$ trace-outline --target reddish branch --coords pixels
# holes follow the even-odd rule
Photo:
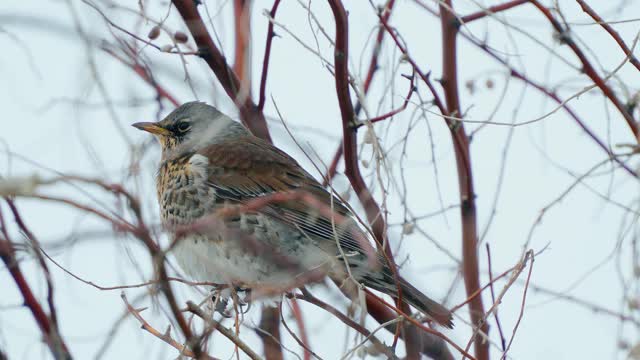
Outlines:
[[[250,24],[250,0],[234,0],[235,40],[235,55],[233,69],[242,84],[242,86],[246,88],[248,93],[250,93],[250,78],[249,74],[250,68],[250,53],[249,49],[250,45],[250,33],[251,29]]]
[[[379,304],[385,307],[394,311],[401,316],[408,322],[412,325],[410,328],[414,326],[423,331],[433,335],[447,342],[448,343],[463,355],[463,359],[478,360],[470,354],[464,349],[463,349],[452,340],[440,332],[434,329],[427,327],[419,321],[413,317],[407,314],[404,310],[400,309],[393,305],[385,301],[373,293],[368,289],[363,290],[374,299]]]
[[[61,338],[59,334],[55,330],[49,317],[45,312],[35,297],[21,271],[16,260],[14,251],[11,246],[8,240],[4,239],[0,239],[0,256],[7,267],[19,290],[23,297],[25,306],[30,310],[44,337],[45,341],[49,347],[55,359],[71,359],[71,356],[66,345]]]
[[[386,32],[383,26],[379,26],[378,31],[376,37],[375,43],[370,62],[365,80],[363,85],[365,94],[367,93],[372,83],[373,78],[378,68],[378,59],[382,46],[383,39]],[[388,21],[392,13],[393,8],[395,4],[395,0],[389,0],[385,7],[382,9],[382,13],[379,14],[384,21]],[[356,106],[356,112],[358,112],[358,106]]]
[[[385,114],[374,117],[368,120],[369,122],[373,123],[381,121],[392,117],[405,110],[412,96],[415,91],[415,77],[413,73],[410,78],[409,91],[404,99],[403,103],[400,107]],[[359,127],[365,124],[360,122],[357,126]]]
[[[419,76],[428,87],[434,98],[433,101],[436,106],[442,114],[447,114],[446,108],[439,95],[429,80],[430,74],[423,71],[409,53],[407,48],[399,38],[396,32],[382,16],[378,15],[380,22],[393,40],[397,48],[401,51],[405,58],[411,65],[416,74]],[[450,126],[454,124],[451,120],[444,118]]]
[[[199,56],[205,60],[215,75],[229,97],[235,102],[239,109],[242,121],[251,131],[255,135],[264,139],[271,141],[264,115],[260,109],[253,102],[248,91],[240,91],[241,82],[232,69],[228,65],[225,57],[217,47],[213,41],[196,6],[197,1],[189,0],[172,0],[172,2],[179,12],[194,39],[198,48]]]
[[[49,309],[51,321],[54,328],[55,332],[59,333],[59,327],[56,308],[54,302],[54,287],[49,269],[41,250],[40,242],[36,238],[33,232],[28,228],[16,206],[13,200],[6,198],[6,201],[13,215],[14,219],[20,230],[30,242],[39,264],[43,271],[45,276],[47,287],[47,301]]]
[[[107,221],[118,231],[128,232],[143,242],[147,248],[154,262],[158,276],[159,287],[168,302],[171,311],[187,341],[191,341],[194,337],[192,332],[178,305],[170,284],[165,264],[165,253],[152,238],[148,229],[142,218],[138,201],[130,194],[120,187],[116,186],[110,186],[99,181],[93,181],[89,179],[83,179],[80,181],[91,182],[117,195],[121,195],[128,199],[130,207],[136,217],[137,224],[133,224],[127,221],[117,218],[112,217],[104,212],[86,205],[83,205],[71,200],[64,198],[33,194],[29,196],[35,198],[65,204],[86,212],[97,216]],[[201,353],[200,344],[193,344],[193,351],[197,358]]]
[[[300,299],[315,305],[321,308],[334,316],[348,326],[352,328],[370,339],[370,340],[376,347],[378,351],[383,352],[390,358],[394,357],[387,347],[373,334],[367,329],[334,307],[313,296],[308,290],[301,288],[302,294],[296,294],[290,293],[286,296],[292,299]]]
[[[329,166],[323,180],[323,186],[328,186],[329,184],[335,176],[337,172],[338,165],[343,154],[344,150],[343,144],[341,143],[336,150]]]
[[[262,316],[260,322],[259,327],[262,331],[257,332],[263,341],[265,358],[268,360],[283,360],[283,355],[281,347],[281,340],[279,324],[280,324],[280,310],[276,307],[265,307],[262,312]]]
[[[319,359],[319,357],[310,349],[304,320],[301,309],[297,302],[295,297],[290,297],[290,301],[291,309],[293,315],[298,325],[298,328],[300,335],[299,337],[289,328],[284,319],[282,312],[282,301],[280,304],[281,318],[281,322],[290,334],[298,343],[303,349],[303,360],[310,360],[312,355]]]
[[[461,206],[463,261],[463,272],[465,276],[465,288],[468,296],[471,300],[469,304],[472,322],[477,325],[482,325],[481,330],[487,331],[486,324],[479,324],[483,318],[484,310],[481,296],[471,296],[480,291],[477,251],[477,225],[475,199],[470,162],[469,141],[461,122],[450,119],[450,117],[461,117],[457,83],[456,48],[457,23],[455,16],[446,8],[451,8],[451,1],[441,5],[441,19],[443,31],[443,61],[444,65],[442,83],[445,92],[446,106],[439,97],[429,78],[429,74],[422,71],[413,58],[409,55],[408,50],[398,38],[395,32],[383,18],[379,17],[381,22],[405,57],[428,87],[434,97],[434,102],[442,114],[446,116],[445,120],[450,128],[456,156],[461,200]],[[488,359],[488,344],[481,341],[476,341],[476,356],[480,359]]]
[[[57,326],[52,317],[46,313],[36,298],[22,273],[15,255],[15,250],[9,237],[8,230],[0,213],[0,226],[2,233],[0,236],[0,257],[9,271],[10,274],[23,297],[24,304],[30,311],[42,333],[43,337],[49,348],[53,356],[57,360],[64,360],[71,359],[72,357],[57,328]],[[49,306],[51,307],[52,315],[55,310],[50,301]]]
[[[367,73],[363,86],[364,88],[364,96],[368,93],[373,80],[374,76],[378,69],[378,59],[382,46],[383,39],[386,32],[382,23],[378,30]],[[336,150],[326,174],[323,183],[326,186],[334,177],[337,171],[338,164],[343,154],[344,148],[341,144]],[[395,4],[395,0],[389,0],[379,16],[387,22],[390,17]],[[361,110],[361,105],[358,101],[355,108],[356,117]]]
[[[378,245],[386,245],[385,239],[386,227],[380,208],[372,196],[363,179],[359,169],[357,149],[357,130],[355,114],[349,91],[348,56],[348,19],[342,3],[337,1],[329,1],[333,12],[336,24],[335,55],[334,53],[336,90],[342,118],[343,138],[345,165],[345,173],[364,207]],[[389,246],[384,246],[383,250],[389,258],[393,258]]]
[[[549,9],[536,0],[529,0],[537,9],[541,11],[551,24],[560,37],[563,42],[570,47],[581,63],[583,71],[613,104],[624,118],[632,132],[636,141],[640,141],[638,125],[623,103],[616,95],[614,91],[609,87],[603,79],[597,72],[589,60],[583,52],[571,38],[568,30],[561,25],[559,21],[555,19]]]
[[[333,13],[336,28],[334,58],[336,91],[342,119],[345,168],[345,173],[364,208],[378,245],[381,252],[385,257],[395,276],[397,276],[396,267],[391,250],[386,241],[386,225],[379,207],[365,183],[359,170],[357,146],[357,127],[355,123],[355,114],[349,91],[348,54],[348,21],[346,12],[341,1],[337,0],[329,0],[329,4]],[[405,342],[408,359],[419,359],[419,354],[417,334],[414,328],[406,327]],[[405,313],[409,312],[408,305],[401,303],[402,295],[398,289],[398,302]]]
[[[565,110],[569,115],[588,136],[593,139],[600,148],[607,153],[608,156],[616,162],[629,174],[636,178],[640,176],[624,162],[611,152],[609,147],[594,133],[569,105],[565,103],[561,98],[552,91],[532,80],[511,66],[508,61],[502,58],[490,49],[486,44],[480,43],[465,33],[458,34],[479,48],[508,69],[510,76],[522,81],[531,86],[546,96],[550,98]],[[439,16],[438,12],[421,3],[417,3],[434,16]],[[436,98],[436,105],[438,105],[438,99]],[[402,47],[398,45],[401,49]]]
[[[369,338],[377,350],[383,353],[389,358],[393,358],[393,355],[387,347],[367,329],[356,322],[332,306],[315,297],[305,289],[301,289],[303,294],[288,294],[287,297],[300,299],[313,304],[325,310],[350,327]],[[422,345],[421,352],[431,358],[441,360],[450,360],[454,359],[448,348],[443,340],[428,332],[421,332],[419,342]],[[377,299],[367,294],[367,311],[380,323],[392,322],[398,316],[392,312]],[[397,322],[393,322],[384,328],[392,334],[397,332]],[[404,336],[401,331],[400,336]]]
[[[265,104],[266,94],[266,86],[271,49],[273,39],[275,36],[274,26],[274,22],[269,21],[265,50],[263,61],[263,66],[261,76],[261,80],[260,84],[259,95],[258,110],[261,111],[263,110]],[[276,13],[279,6],[281,0],[275,0],[273,5],[269,13],[270,19],[275,19]]]
[[[625,55],[629,57],[629,61],[640,71],[640,62],[633,54],[630,48],[626,44],[617,31],[615,30],[605,21],[583,0],[576,0],[581,7],[584,12],[586,13],[608,33],[609,33],[623,51]]]
[[[524,3],[528,2],[528,0],[514,0],[501,4],[492,6],[486,9],[464,16],[460,17],[460,22],[465,24],[485,17],[503,11],[507,10],[520,5]]]
[[[577,113],[556,94],[542,85],[532,80],[511,66],[508,61],[502,58],[490,49],[486,45],[478,43],[473,39],[463,33],[459,34],[478,47],[509,70],[509,75],[514,78],[520,80],[529,85],[551,99],[563,108],[567,113],[578,125],[611,159],[619,164],[627,173],[636,178],[640,176],[623,161],[613,153],[603,140],[598,137],[586,124],[586,122],[579,117]]]
[[[593,139],[600,148],[607,153],[608,156],[616,162],[629,174],[636,178],[640,176],[624,162],[611,152],[609,147],[594,133],[569,105],[568,105],[557,95],[552,91],[542,85],[535,82],[511,66],[508,61],[502,58],[491,50],[486,44],[478,42],[470,36],[464,33],[458,34],[479,48],[508,69],[510,76],[522,81],[531,86],[546,96],[550,98],[565,110],[569,115],[588,136]],[[417,4],[433,15],[439,17],[439,13],[433,9],[418,1]],[[438,105],[437,97],[434,102]]]
[[[449,125],[454,142],[454,146],[458,175],[461,209],[463,272],[466,292],[468,296],[480,289],[478,254],[477,217],[469,145],[469,141],[462,122]],[[441,82],[444,90],[448,116],[462,117],[459,96],[457,74],[457,42],[458,24],[452,9],[453,5],[451,0],[445,0],[440,6],[440,15],[442,27],[442,53],[443,73]],[[481,296],[477,296],[470,301],[469,306],[471,321],[473,325],[478,327],[482,333],[488,334],[488,327],[484,319],[484,307]],[[482,340],[482,335],[477,334],[475,344],[475,356],[480,360],[489,360],[489,343]]]
[[[157,83],[149,69],[140,64],[133,56],[132,58],[132,62],[130,63],[118,55],[113,51],[105,47],[102,47],[103,50],[116,59],[131,69],[156,91],[158,97],[167,99],[170,102],[176,107],[180,106],[180,102],[164,88],[164,87]]]
[[[419,338],[416,344],[420,344],[420,352],[434,359],[445,360],[449,360],[454,358],[442,338],[440,338],[428,332],[421,332],[418,334]],[[390,321],[398,317],[376,298],[366,293],[366,302],[367,310],[374,318],[378,322],[382,324]],[[392,333],[397,333],[397,323],[390,324],[385,328]],[[400,331],[400,337],[404,339],[405,337],[405,333]]]

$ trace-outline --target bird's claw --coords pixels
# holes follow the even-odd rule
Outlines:
[[[214,312],[218,313],[225,318],[233,318],[232,312],[233,306],[229,307],[229,299],[231,294],[223,294],[224,288],[215,287],[217,288],[212,289],[212,296],[211,300],[214,305]],[[236,304],[240,306],[242,315],[243,314],[247,313],[251,307],[250,295],[251,289],[235,286],[233,293]],[[244,297],[236,296],[240,292],[246,293]]]

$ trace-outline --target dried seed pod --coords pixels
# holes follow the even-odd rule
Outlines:
[[[408,235],[413,233],[415,225],[411,222],[405,222],[402,227],[402,230],[403,234]]]
[[[177,43],[185,43],[188,41],[188,37],[185,33],[180,31],[176,31],[174,35],[174,38]]]
[[[367,129],[364,136],[363,143],[368,144],[373,144],[375,135],[373,133],[370,128],[367,128]]]
[[[494,85],[495,85],[493,80],[490,78],[486,80],[486,87],[489,89],[493,89]]]
[[[465,86],[470,94],[474,94],[475,92],[475,83],[473,79],[466,81]]]
[[[157,26],[152,27],[152,28],[148,34],[148,38],[152,40],[153,40],[159,37],[160,33],[160,27],[156,25]]]

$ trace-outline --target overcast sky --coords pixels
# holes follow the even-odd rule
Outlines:
[[[583,174],[608,157],[564,112],[531,88],[526,88],[482,52],[460,38],[459,73],[462,105],[469,120],[487,120],[499,103],[493,123],[522,123],[548,116],[524,126],[487,125],[473,136],[472,151],[480,229],[484,231],[500,188],[495,216],[479,250],[483,285],[488,281],[486,243],[490,244],[493,273],[501,273],[521,260],[525,245],[539,253],[533,265],[532,284],[638,319],[626,304],[637,296],[638,284],[633,275],[638,185],[629,175],[607,163],[546,212],[539,225],[533,227],[540,213]],[[74,173],[124,184],[144,200],[144,215],[150,224],[159,224],[153,178],[159,158],[158,145],[129,124],[139,121],[154,121],[172,110],[168,101],[159,112],[154,91],[129,69],[99,49],[103,41],[114,44],[113,33],[129,42],[130,38],[109,26],[96,11],[80,1],[33,1],[7,1],[0,9],[0,102],[2,106],[0,173],[3,177]],[[279,121],[274,103],[302,148],[321,167],[329,163],[342,134],[333,76],[316,52],[332,63],[333,50],[320,31],[314,38],[308,13],[297,1],[283,1],[276,19],[310,48],[305,48],[284,29],[278,28],[271,59],[266,111],[275,143],[298,159],[315,177],[320,175]],[[448,129],[430,107],[423,113],[415,96],[404,113],[374,127],[387,154],[387,165],[395,180],[387,180],[389,224],[401,224],[405,218],[398,179],[406,180],[408,209],[416,216],[437,212],[459,202],[455,162]],[[19,198],[17,204],[34,233],[56,261],[80,277],[104,286],[138,283],[152,278],[149,256],[135,238],[114,235],[108,224],[63,206]],[[523,318],[508,357],[515,359],[627,358],[627,350],[618,350],[618,338],[635,345],[638,332],[615,317],[530,288]],[[564,99],[590,85],[570,67],[580,64],[554,37],[543,16],[527,4],[505,14],[510,27],[495,20],[473,22],[464,31],[486,41],[529,77],[555,88]],[[420,230],[404,236],[399,225],[388,230],[404,275],[433,298],[443,300],[456,276],[456,262],[461,256],[459,214],[455,207],[441,215],[418,221]],[[63,336],[77,359],[94,358],[101,350],[113,325],[126,313],[119,291],[101,291],[82,283],[50,264],[56,284],[56,298]],[[195,56],[185,58],[193,88],[187,84],[181,58],[146,47],[142,53],[157,77],[180,101],[201,100],[214,104],[235,118],[237,113],[205,64]],[[38,330],[5,269],[0,272],[0,345],[12,359],[50,359],[50,354],[40,341]],[[441,73],[440,21],[408,0],[401,0],[390,19],[423,69],[437,79]],[[386,38],[379,73],[366,104],[373,117],[399,106],[409,84],[400,74],[410,74],[410,66],[398,62],[399,53]],[[559,2],[580,46],[587,46],[598,70],[613,70],[626,58],[615,43],[583,13],[574,1]],[[621,116],[594,89],[569,102],[591,129],[611,146],[635,142]],[[313,349],[324,359],[338,358],[356,344],[355,335],[327,313],[301,303]],[[102,358],[176,358],[177,351],[146,333],[130,315],[121,324]],[[368,1],[346,1],[350,12],[351,71],[360,85],[368,67],[376,15]],[[232,58],[232,10],[230,1],[205,1],[224,51]],[[262,11],[273,3],[257,0],[252,10],[254,88],[259,82],[267,21]],[[119,209],[111,197],[95,187],[83,187],[84,193],[63,184],[40,189],[43,193],[71,197],[81,202]],[[521,309],[524,275],[508,292],[498,310],[505,335],[509,339]],[[609,2],[590,1],[607,21],[638,17],[640,3],[620,0],[621,9],[601,6]],[[623,99],[637,91],[638,71],[627,63],[610,82]],[[105,3],[95,2],[119,25],[144,36],[152,27],[123,10],[108,9]],[[170,320],[163,307],[146,296],[135,305],[151,307],[143,314],[151,324],[164,331]],[[466,344],[471,333],[467,307],[457,311],[456,329],[443,331],[459,344]],[[327,3],[313,0],[311,9],[326,32],[333,37],[333,21]],[[20,264],[40,296],[45,292],[43,276],[30,260]],[[311,290],[344,310],[346,302],[335,288],[316,286]],[[226,339],[216,336],[210,346],[210,354],[228,359],[234,348]],[[636,20],[614,25],[628,44],[632,44],[640,28]],[[467,297],[459,280],[446,300],[448,306],[458,305]],[[167,3],[149,2],[147,15],[158,20],[166,15]],[[492,358],[499,358],[499,336],[494,322],[490,321]],[[283,329],[287,359],[303,353]],[[202,299],[198,292],[176,284],[181,301]],[[139,149],[147,146],[138,169],[130,169],[132,148]],[[166,23],[170,29],[187,31],[173,8]],[[474,0],[453,1],[461,14],[477,9]],[[242,328],[241,336],[258,349],[262,347],[251,329]],[[379,196],[381,191],[372,166],[363,169]],[[259,320],[259,306],[254,306],[246,321],[250,326]],[[337,176],[334,186],[343,193],[348,187],[344,175]],[[425,102],[432,100],[424,84],[418,84],[418,93]],[[372,146],[363,145],[361,156],[371,162]],[[125,293],[132,301],[145,291],[129,288]],[[398,144],[411,127],[405,150]],[[484,293],[485,310],[491,306],[491,295]],[[155,42],[161,46],[169,42],[165,34]],[[113,104],[113,112],[105,104],[105,92]],[[17,229],[10,227],[15,240],[21,239]],[[137,2],[120,1],[136,10]],[[392,338],[381,331],[378,336],[388,341]],[[499,181],[505,156],[504,178]],[[290,327],[296,325],[285,311]],[[468,132],[480,125],[469,123]],[[350,201],[359,209],[354,195]],[[79,36],[78,20],[84,36]]]

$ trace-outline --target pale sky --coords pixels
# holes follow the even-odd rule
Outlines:
[[[530,236],[529,250],[544,251],[535,257],[531,284],[638,319],[638,313],[627,308],[628,299],[638,298],[633,241],[637,234],[637,182],[622,171],[605,164],[548,211],[529,237],[540,212],[585,173],[607,157],[562,110],[551,113],[557,106],[509,75],[504,68],[460,38],[458,62],[462,105],[469,120],[487,120],[499,102],[493,123],[519,123],[550,116],[524,126],[487,125],[474,135],[471,148],[481,232],[491,216],[506,144],[506,163],[493,222],[479,250],[482,284],[488,283],[486,243],[490,244],[493,274],[499,274],[519,262]],[[151,225],[159,222],[153,178],[159,158],[158,145],[129,124],[157,119],[158,109],[153,90],[129,69],[99,49],[102,40],[114,44],[112,32],[128,42],[131,38],[108,26],[97,12],[80,1],[33,1],[8,1],[0,10],[0,103],[2,107],[0,173],[3,177],[38,175],[48,179],[58,172],[84,175],[122,184],[144,200],[144,216]],[[271,58],[265,111],[275,142],[320,179],[319,173],[285,130],[277,115],[273,100],[301,147],[322,167],[329,162],[342,134],[333,76],[314,51],[332,63],[333,50],[320,31],[314,38],[304,1],[283,1],[275,19],[311,48],[305,48],[283,29],[277,28]],[[416,95],[405,112],[374,127],[387,154],[386,168],[395,176],[385,180],[390,225],[403,223],[402,187],[396,182],[404,171],[409,209],[416,217],[459,203],[455,162],[448,129],[430,106],[423,116]],[[55,260],[78,276],[106,287],[150,280],[152,269],[147,252],[135,238],[115,235],[107,223],[67,207],[19,198],[17,203],[29,226]],[[618,350],[618,338],[634,346],[638,334],[632,324],[576,303],[529,288],[523,317],[508,356],[513,359],[627,358],[628,350]],[[496,20],[480,21],[463,30],[488,43],[532,79],[558,89],[560,97],[567,98],[589,85],[578,73],[535,41],[540,41],[577,67],[578,60],[554,39],[550,26],[532,6],[525,5],[503,14],[511,26],[506,27]],[[420,230],[403,236],[399,225],[388,230],[402,272],[417,287],[436,299],[443,300],[456,276],[456,261],[461,255],[459,211],[455,207],[444,214],[418,221]],[[56,286],[56,301],[63,335],[76,359],[94,358],[125,309],[119,291],[101,291],[80,282],[50,263]],[[142,53],[157,77],[180,101],[203,100],[236,117],[233,106],[204,62],[193,56],[185,58],[196,95],[187,84],[181,58],[147,47]],[[5,269],[0,274],[0,346],[11,359],[51,359],[34,323]],[[391,20],[421,67],[436,79],[441,75],[439,20],[407,0],[398,1]],[[380,61],[381,68],[366,104],[372,117],[398,107],[406,93],[409,68],[387,37]],[[581,47],[588,46],[598,72],[614,70],[626,57],[600,27],[592,25],[575,1],[559,1]],[[569,102],[593,131],[612,146],[635,142],[623,119],[596,89]],[[324,359],[337,359],[360,340],[327,312],[301,302],[313,350]],[[142,330],[134,318],[126,316],[102,359],[143,358],[174,359],[178,352]],[[344,1],[349,5],[351,54],[350,70],[361,85],[368,65],[377,17],[368,1]],[[254,99],[259,82],[267,21],[262,11],[273,2],[256,0],[253,9],[253,49]],[[226,54],[232,59],[232,7],[229,1],[205,1]],[[112,197],[95,187],[82,186],[84,193],[66,185],[53,185],[38,191],[119,210]],[[519,315],[527,268],[504,298],[498,313],[508,340]],[[637,91],[638,70],[627,64],[609,81],[623,99]],[[144,36],[152,28],[123,9],[107,9],[106,3],[96,2],[117,24]],[[170,323],[164,307],[147,297],[136,303],[138,307],[150,306],[143,316],[161,331]],[[466,345],[471,334],[467,307],[457,311],[455,330],[441,330],[459,344]],[[615,1],[624,5],[622,11],[593,5],[607,21],[629,19],[640,13],[638,2]],[[311,9],[330,37],[334,26],[328,4],[313,0]],[[44,278],[31,260],[20,263],[33,288],[42,296],[45,292]],[[314,286],[311,291],[345,311],[347,302],[334,287]],[[133,180],[128,175],[132,146],[150,145],[140,162],[140,176]],[[371,145],[363,145],[361,156],[372,164],[362,169],[380,200],[380,187],[375,178]],[[218,334],[210,344],[210,354],[225,359],[231,356],[234,346]],[[640,28],[636,21],[614,25],[630,47]],[[287,359],[303,356],[300,346],[282,329]],[[446,300],[448,306],[456,306],[467,297],[459,280]],[[494,321],[490,319],[491,358],[500,358],[499,337]],[[150,2],[145,11],[158,20],[166,15],[167,3]],[[202,295],[184,286],[174,285],[181,301],[202,299]],[[240,336],[261,352],[262,346],[251,328],[243,327]],[[173,8],[166,25],[171,29],[187,31]],[[472,0],[453,1],[463,15],[478,8]],[[254,306],[245,323],[251,326],[259,321],[259,306]],[[341,192],[347,190],[347,179],[340,174],[333,185]],[[432,99],[423,83],[418,83],[419,96],[426,102]],[[126,295],[132,301],[145,290],[127,288]],[[400,141],[412,126],[404,158]],[[113,113],[106,108],[101,86],[113,102]],[[85,36],[79,37],[73,12],[77,14]],[[484,292],[485,310],[492,305],[490,293]],[[393,337],[381,330],[377,335],[390,343]],[[13,239],[23,241],[10,220]],[[297,326],[286,310],[287,323],[296,330]],[[134,10],[138,2],[119,1]],[[368,329],[376,329],[377,323],[367,318]],[[475,86],[472,93],[464,85],[471,80]],[[173,107],[166,101],[161,117]],[[124,106],[134,99],[142,100],[136,106]],[[500,281],[494,289],[499,293],[506,282]],[[167,44],[165,34],[155,44]],[[439,251],[433,240],[448,250]],[[351,204],[360,209],[352,193]],[[4,218],[11,219],[3,203]],[[468,132],[479,126],[469,123]],[[60,247],[62,240],[73,246]]]

